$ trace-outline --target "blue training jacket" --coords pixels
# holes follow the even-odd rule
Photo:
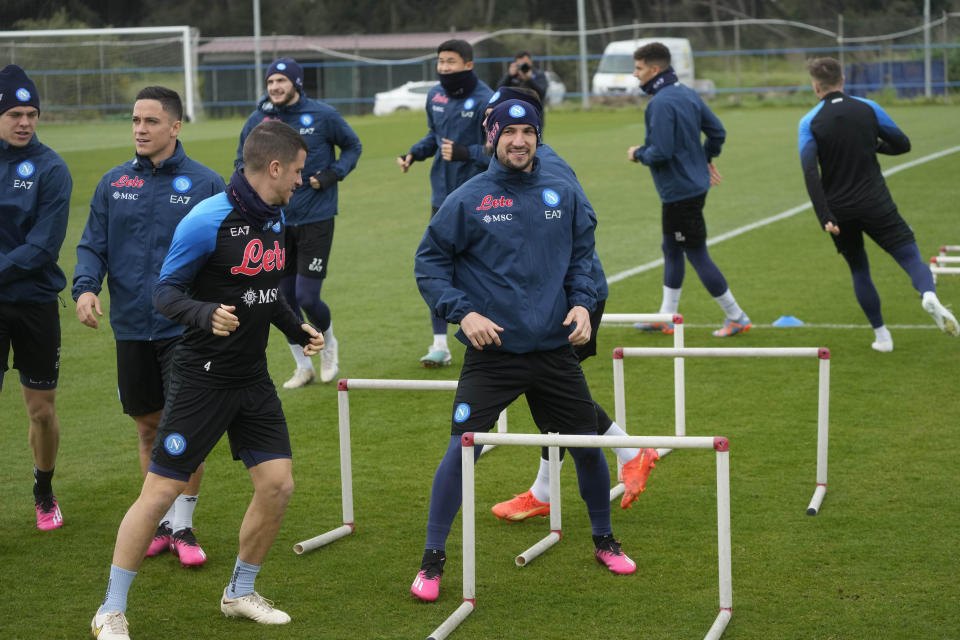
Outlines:
[[[485,137],[482,127],[486,108],[493,91],[484,83],[479,80],[473,91],[463,98],[453,98],[447,95],[440,83],[432,87],[427,95],[426,111],[428,130],[427,134],[410,148],[409,152],[415,160],[421,161],[433,156],[430,178],[432,192],[431,205],[439,208],[447,196],[465,182],[485,169],[490,158],[483,152]],[[448,162],[443,160],[440,149],[443,137],[467,148],[470,160]]]
[[[110,321],[116,340],[153,340],[174,337],[182,333],[183,327],[155,311],[152,302],[152,286],[159,273],[177,225],[197,203],[226,189],[223,178],[212,170],[189,158],[178,141],[173,155],[155,167],[149,159],[138,156],[108,171],[101,179],[91,200],[89,216],[77,250],[77,260],[71,293],[75,301],[84,291],[99,294],[106,275],[110,295]]]
[[[67,229],[72,179],[64,160],[34,135],[25,147],[17,147],[0,140],[0,240],[0,302],[42,303],[53,301],[66,284],[65,275],[57,264],[59,254]]]
[[[675,83],[662,88],[650,99],[645,111],[646,136],[644,145],[635,152],[635,158],[650,168],[654,183],[662,202],[669,203],[694,197],[707,192],[710,187],[708,163],[720,153],[726,134],[722,124],[694,90],[679,83]],[[701,144],[701,132],[707,137]]]
[[[487,171],[469,180],[448,197],[427,227],[416,254],[415,274],[420,291],[430,308],[449,323],[458,324],[469,311],[479,312],[505,329],[500,335],[502,346],[488,345],[485,349],[519,353],[550,350],[569,344],[568,337],[573,328],[561,326],[570,309],[578,304],[593,312],[597,302],[596,288],[590,274],[596,221],[584,204],[573,181],[556,171],[544,170],[541,160],[535,159],[533,173],[508,170],[494,157]],[[469,341],[459,329],[457,339],[469,346]]]
[[[277,107],[265,95],[260,101],[257,109],[250,115],[241,132],[234,168],[242,167],[242,150],[244,142],[252,129],[263,121],[269,119],[279,120],[293,127],[306,141],[308,150],[303,173],[303,185],[295,191],[284,211],[289,227],[331,219],[338,213],[338,187],[336,183],[325,189],[317,190],[310,186],[309,178],[319,171],[331,169],[341,181],[356,167],[363,148],[358,137],[336,109],[319,100],[307,98],[301,90],[299,100],[292,105]],[[341,150],[338,159],[335,147]]]

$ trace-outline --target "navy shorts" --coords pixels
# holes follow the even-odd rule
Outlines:
[[[858,254],[864,247],[863,233],[867,234],[876,244],[889,253],[902,246],[915,242],[915,235],[910,227],[895,208],[882,214],[856,215],[851,215],[840,212],[836,212],[837,222],[840,232],[837,236],[830,234],[838,252],[844,255],[851,255]]]
[[[334,233],[335,217],[323,221],[287,227],[285,237],[285,247],[287,270],[285,275],[298,275],[316,279],[324,279],[327,275]]]
[[[577,356],[579,362],[597,354],[597,335],[599,330],[605,304],[605,300],[600,300],[597,304],[595,311],[590,314],[591,330],[591,336],[589,341],[585,344],[574,346],[574,350]]]
[[[116,342],[116,351],[119,398],[125,414],[132,416],[139,416],[153,413],[163,409],[166,393],[168,387],[172,360],[175,349],[180,340],[180,336],[172,338],[152,341],[137,341],[125,340]]]
[[[662,203],[662,231],[664,235],[670,236],[680,245],[693,249],[699,248],[705,245],[707,237],[707,231],[703,211],[705,205],[706,193],[699,196],[669,203]]]
[[[49,390],[57,388],[59,373],[61,338],[58,300],[45,303],[0,303],[0,388],[2,388],[3,373],[8,369],[9,351],[13,348],[13,367],[19,371],[21,384],[28,389]]]
[[[543,433],[553,432],[571,434],[591,433],[597,431],[597,413],[576,354],[569,345],[554,350],[519,354],[497,351],[480,351],[472,347],[467,347],[453,406],[451,434],[458,435],[468,432],[486,432],[492,428],[502,410],[522,394],[526,397],[530,410],[539,430]]]
[[[174,370],[152,454],[151,472],[185,481],[195,471],[226,432],[230,442],[232,456],[236,460],[249,459],[245,452],[267,453],[266,459],[291,457],[290,440],[281,404],[272,381],[268,378],[236,388],[220,389],[204,387],[185,380]]]

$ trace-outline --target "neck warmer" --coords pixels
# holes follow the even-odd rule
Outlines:
[[[654,95],[663,88],[678,82],[678,77],[672,67],[669,67],[657,75],[649,81],[641,86],[641,90],[650,95]]]
[[[252,187],[243,174],[243,169],[238,169],[233,174],[227,186],[226,192],[228,199],[234,207],[246,221],[257,229],[261,229],[280,220],[282,212],[280,207],[266,204]]]
[[[478,84],[479,79],[472,69],[448,74],[438,74],[439,80],[445,92],[449,97],[458,99],[463,98],[471,94]]]

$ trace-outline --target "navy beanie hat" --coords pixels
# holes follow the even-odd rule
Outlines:
[[[528,102],[514,99],[505,101],[496,105],[487,117],[486,125],[487,141],[496,149],[500,135],[505,127],[516,124],[528,124],[533,126],[536,130],[538,142],[540,141],[542,132],[542,119],[538,111]]]
[[[10,64],[0,71],[0,114],[12,108],[20,106],[32,106],[40,110],[39,99],[35,85],[22,68],[16,65]]]
[[[510,87],[501,87],[492,95],[487,104],[487,108],[494,108],[499,104],[508,100],[519,100],[528,103],[535,108],[540,115],[542,122],[542,116],[543,110],[542,103],[536,95],[531,95],[523,91]]]
[[[288,77],[297,89],[303,89],[303,71],[300,65],[293,59],[288,57],[284,57],[276,60],[270,65],[266,73],[265,80],[274,74],[279,73]]]

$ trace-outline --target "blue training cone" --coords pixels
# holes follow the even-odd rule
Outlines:
[[[792,327],[803,326],[804,322],[793,316],[788,315],[786,316],[782,316],[780,317],[772,323],[772,327]]]

